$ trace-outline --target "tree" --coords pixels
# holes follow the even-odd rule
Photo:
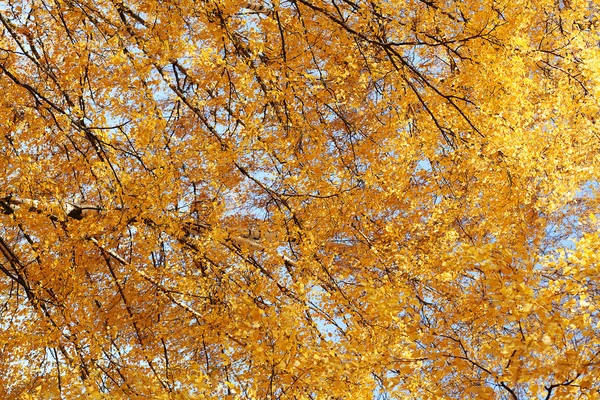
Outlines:
[[[600,286],[598,214],[600,61],[597,2],[580,0],[516,0],[463,1],[299,0],[259,2],[238,0],[30,0],[0,1],[0,87],[4,95],[0,103],[0,252],[0,398],[247,398],[252,399],[291,398],[598,398],[600,390]]]

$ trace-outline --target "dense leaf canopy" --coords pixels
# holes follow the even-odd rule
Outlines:
[[[0,398],[339,399],[600,398],[600,239],[597,220],[600,167],[600,25],[598,4],[592,0],[269,0],[0,0],[0,270]]]

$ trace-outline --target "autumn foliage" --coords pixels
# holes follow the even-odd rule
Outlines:
[[[269,0],[0,0],[0,398],[5,399],[460,399],[479,398],[518,399],[600,399],[600,251],[598,178],[600,174],[600,8],[595,0]]]

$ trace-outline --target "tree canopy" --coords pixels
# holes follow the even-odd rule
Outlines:
[[[600,398],[600,243],[598,215],[600,62],[599,5],[592,0],[141,0],[0,0],[0,279],[0,398],[197,399],[337,399]]]

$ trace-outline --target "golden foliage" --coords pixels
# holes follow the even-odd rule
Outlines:
[[[0,2],[0,171],[0,398],[196,399],[437,398],[600,398],[600,307],[598,213],[600,61],[597,2],[586,0],[393,1],[373,0],[165,0],[5,0]]]

